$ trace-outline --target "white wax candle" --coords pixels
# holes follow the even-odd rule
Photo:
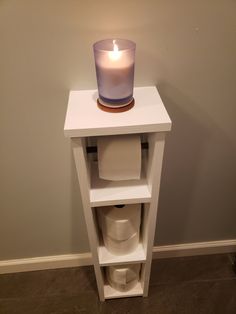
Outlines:
[[[134,66],[134,62],[124,51],[120,50],[114,39],[113,44],[113,51],[107,51],[102,54],[97,63],[99,70],[99,76],[100,88],[103,92],[103,96],[107,98],[114,99],[120,99],[125,98],[130,96],[130,90],[126,87],[130,85],[130,78],[133,78]]]

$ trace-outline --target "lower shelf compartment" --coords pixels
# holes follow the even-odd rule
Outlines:
[[[99,247],[98,249],[99,263],[101,266],[106,266],[114,264],[118,265],[119,264],[125,264],[145,262],[146,258],[142,243],[139,243],[137,249],[133,252],[129,254],[123,255],[114,255],[110,253],[104,245]]]
[[[119,291],[111,287],[110,285],[106,284],[104,287],[104,295],[105,299],[119,298],[128,297],[143,296],[143,289],[141,285],[141,282],[138,282],[135,287],[128,291],[124,292]]]

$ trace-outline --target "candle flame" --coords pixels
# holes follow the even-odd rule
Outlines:
[[[119,51],[118,47],[116,43],[116,40],[113,40],[113,51],[118,52]]]
[[[115,60],[121,59],[120,58],[122,53],[123,52],[119,51],[118,45],[116,44],[116,40],[113,40],[113,51],[110,51],[109,54],[110,59]]]

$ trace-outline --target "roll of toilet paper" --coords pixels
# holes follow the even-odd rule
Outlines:
[[[115,267],[109,267],[109,276],[112,281],[121,284],[125,284],[127,283],[126,276],[127,278],[128,267],[119,267],[113,268]],[[134,277],[133,279],[135,279]]]
[[[97,141],[98,157],[98,163],[99,177],[103,179],[115,181],[135,179],[140,179],[141,167],[141,140],[140,136],[135,134],[136,135],[125,135],[109,136],[99,137]]]
[[[125,284],[122,284],[114,282],[108,277],[110,276],[107,276],[108,282],[110,285],[112,287],[118,291],[123,292],[125,292],[130,290],[135,287],[138,282],[138,279],[136,279]]]
[[[139,263],[137,264],[129,264],[121,266],[122,265],[113,266],[109,266],[108,269],[111,280],[118,283],[123,284],[127,283],[139,277],[140,268],[140,264]]]
[[[116,289],[120,291],[127,291],[133,288],[137,283],[139,279],[139,275],[141,266],[141,264],[127,264],[129,265],[119,266],[121,265],[115,266],[111,266],[107,267],[106,272],[107,278],[110,285]]]
[[[122,207],[110,206],[102,207],[98,209],[99,224],[103,233],[113,239],[118,240],[125,240],[129,238],[138,232],[140,228],[141,216],[141,204],[129,204]]]
[[[109,252],[115,255],[123,255],[132,253],[137,247],[139,243],[139,231],[133,235],[129,238],[125,240],[120,241],[112,239],[112,238],[107,235],[103,234],[103,238],[105,246]]]
[[[137,279],[139,279],[139,275],[141,267],[141,264],[134,264],[130,265],[126,274],[126,281],[127,283]]]

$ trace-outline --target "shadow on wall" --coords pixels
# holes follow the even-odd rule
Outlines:
[[[234,148],[217,124],[194,102],[178,90],[172,86],[161,83],[158,88],[163,101],[172,120],[173,125],[172,132],[167,137],[162,175],[159,207],[157,228],[155,244],[162,245],[170,244],[202,241],[213,240],[222,233],[229,228],[229,217],[236,217],[230,202],[234,193],[230,190],[233,186],[233,177],[224,177],[220,162],[225,159],[225,155],[221,155],[223,150],[226,155],[232,158],[227,160],[233,162],[235,155]],[[224,181],[229,183],[229,187],[222,187]],[[223,217],[224,211],[225,206],[225,218]],[[218,221],[218,226],[213,217]],[[222,182],[216,182],[222,179]],[[231,226],[233,230],[233,223]]]
[[[71,155],[71,241],[72,253],[81,253],[89,251],[89,245],[84,215],[83,212],[83,208],[82,204],[79,184],[77,176],[77,171],[75,165],[73,153],[71,145],[70,153]]]
[[[185,97],[171,87],[160,84],[158,88],[164,103],[172,120],[173,125],[171,133],[167,137],[164,160],[161,184],[161,190],[159,207],[158,220],[159,223],[157,227],[158,233],[158,243],[163,241],[173,243],[182,243],[186,238],[186,227],[188,224],[188,218],[191,207],[193,201],[197,175],[198,175],[199,166],[203,157],[204,149],[209,135],[205,126],[188,113],[184,111],[175,100],[181,100]],[[171,90],[170,96],[178,93],[178,97],[174,97],[175,101],[165,94],[166,89]],[[162,225],[168,226],[169,236],[165,234],[162,229]],[[184,99],[184,103],[188,103],[192,108],[197,106],[189,100]],[[173,241],[173,235],[175,235],[176,241]]]

